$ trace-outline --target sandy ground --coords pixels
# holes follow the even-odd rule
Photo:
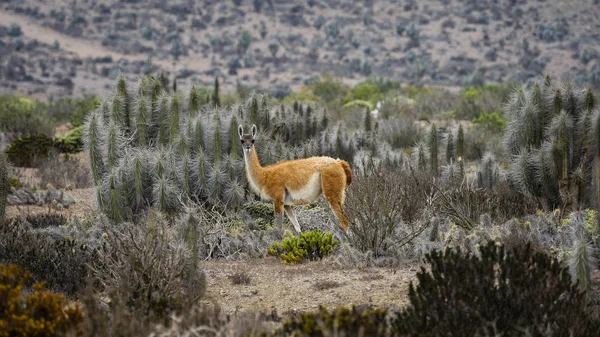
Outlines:
[[[398,269],[386,268],[341,269],[327,261],[319,261],[296,265],[285,265],[278,258],[270,257],[259,260],[254,259],[230,261],[222,260],[205,261],[201,266],[207,275],[207,300],[217,302],[226,314],[246,312],[259,312],[270,313],[275,309],[278,314],[285,316],[299,312],[314,310],[321,305],[332,308],[344,305],[371,305],[377,307],[401,307],[408,304],[408,282],[414,280],[418,267],[414,266],[406,266]],[[249,285],[233,285],[228,276],[245,272],[251,280]]]

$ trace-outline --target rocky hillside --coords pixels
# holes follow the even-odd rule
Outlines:
[[[80,95],[85,92],[102,95],[110,91],[108,86],[120,71],[133,78],[143,74],[163,70],[178,78],[178,84],[211,85],[215,75],[220,77],[226,90],[234,90],[237,85],[256,86],[269,90],[276,95],[284,95],[322,73],[328,73],[352,84],[370,76],[380,76],[405,82],[449,86],[505,81],[511,79],[523,80],[547,72],[600,86],[600,19],[600,0],[367,0],[363,1],[341,0],[205,0],[137,1],[42,0],[12,1],[2,0],[0,4],[0,90],[43,96]]]

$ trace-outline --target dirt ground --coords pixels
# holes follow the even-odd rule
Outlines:
[[[229,261],[225,260],[215,260],[203,262],[201,266],[207,275],[207,300],[217,302],[226,314],[247,312],[270,313],[275,309],[278,314],[284,316],[317,309],[321,304],[331,308],[343,305],[371,305],[377,307],[402,307],[408,303],[408,282],[414,280],[418,267],[414,266],[406,266],[398,269],[388,268],[341,269],[326,260],[296,265],[285,265],[274,256],[262,259],[253,259]],[[237,273],[246,273],[250,278],[250,285],[234,285],[228,277]]]

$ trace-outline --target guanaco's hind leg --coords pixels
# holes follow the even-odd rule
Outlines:
[[[348,222],[341,208],[343,204],[345,196],[346,181],[346,177],[344,172],[333,171],[335,172],[324,172],[322,175],[322,183],[323,195],[328,202],[332,210],[340,222],[345,231],[348,232]]]
[[[280,227],[283,223],[283,219],[284,215],[283,212],[284,208],[284,204],[283,200],[277,200],[277,198],[274,202],[275,212],[274,217],[275,225]]]
[[[300,233],[302,231],[301,230],[300,226],[296,217],[295,210],[294,212],[293,206],[285,205],[284,207],[287,215],[293,225],[296,232]]]

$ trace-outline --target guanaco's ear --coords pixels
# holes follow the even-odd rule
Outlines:
[[[257,133],[257,128],[255,124],[253,124],[251,130],[252,136],[254,139]]]
[[[243,136],[243,127],[244,126],[240,125],[238,127],[238,134],[240,138],[240,140]]]

